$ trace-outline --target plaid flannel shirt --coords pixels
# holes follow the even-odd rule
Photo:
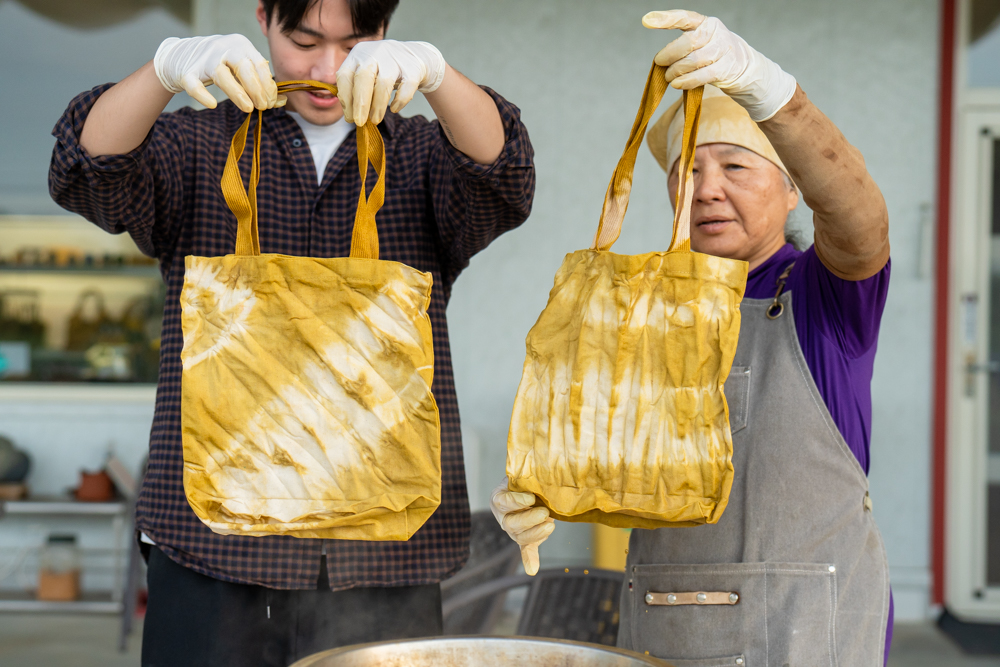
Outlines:
[[[210,531],[190,509],[183,490],[180,406],[182,340],[179,299],[186,255],[221,256],[235,251],[236,220],[223,199],[220,182],[231,139],[246,116],[227,100],[214,110],[183,109],[161,115],[142,145],[127,154],[91,158],[78,141],[88,113],[109,83],[75,97],[57,124],[49,177],[50,191],[56,202],[112,233],[128,232],[143,252],[159,259],[166,290],[158,389],[150,440],[149,463],[137,505],[137,529],[147,533],[170,558],[191,569],[222,580],[285,589],[315,589],[324,544],[332,589],[436,583],[461,568],[468,556],[469,510],[446,315],[452,283],[473,256],[500,234],[521,224],[530,212],[535,183],[532,148],[517,108],[489,89],[483,88],[497,103],[505,131],[505,148],[493,165],[479,165],[451,146],[436,121],[388,114],[380,126],[386,145],[386,201],[378,216],[381,256],[432,273],[434,281],[429,313],[433,328],[435,363],[433,390],[441,414],[442,504],[425,525],[407,542],[375,542],[219,535]],[[310,149],[297,123],[282,108],[265,112],[262,131],[260,183],[257,192],[261,252],[329,258],[348,255],[360,182],[353,131],[331,158],[319,187]],[[246,150],[239,166],[246,182],[251,155]]]

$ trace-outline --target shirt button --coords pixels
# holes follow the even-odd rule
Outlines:
[[[297,148],[302,146],[302,141],[297,138],[292,141],[292,145]]]

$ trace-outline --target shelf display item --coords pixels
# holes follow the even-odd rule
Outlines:
[[[28,488],[24,482],[30,469],[31,460],[27,453],[17,448],[12,441],[4,436],[0,436],[0,500],[18,500],[27,496]]]
[[[98,290],[86,290],[79,295],[76,307],[69,318],[66,351],[85,351],[94,345],[99,343],[110,344],[126,342],[126,335],[121,323],[113,319],[106,310],[103,295]],[[86,315],[86,309],[89,302],[93,304],[93,315]]]
[[[0,341],[23,341],[33,348],[44,346],[46,329],[39,316],[39,294],[36,290],[14,289],[0,291]]]
[[[668,251],[628,256],[609,252],[619,235],[628,204],[636,155],[648,124],[667,87],[664,67],[652,66],[637,117],[607,192],[593,248],[568,254],[556,276],[547,306],[526,338],[527,354],[514,406],[508,441],[507,472],[511,491],[530,492],[558,519],[628,527],[652,528],[717,523],[727,504],[733,479],[731,430],[723,387],[734,358],[740,327],[740,309],[748,272],[748,263],[690,251],[690,216],[694,184],[692,175],[702,88],[684,92],[684,133],[672,238]]]
[[[25,480],[30,469],[31,459],[26,452],[17,448],[12,441],[4,436],[0,436],[0,483],[20,483]]]
[[[64,602],[78,600],[80,593],[80,557],[76,535],[51,534],[41,551],[39,559],[39,580],[36,599],[46,601],[60,601]]]
[[[0,342],[0,379],[24,379],[30,376],[32,371],[32,349],[29,343],[21,341]]]
[[[88,502],[105,502],[113,500],[115,496],[115,488],[112,480],[106,471],[102,470],[96,472],[80,471],[80,483],[73,493],[76,500]]]
[[[361,184],[349,258],[314,258],[260,253],[256,205],[262,113],[258,112],[252,141],[253,158],[248,193],[237,168],[253,115],[249,115],[234,138],[223,174],[222,191],[238,222],[235,254],[219,257],[186,257],[181,303],[183,333],[181,411],[185,494],[196,515],[216,533],[363,540],[407,540],[431,516],[441,501],[440,425],[437,406],[431,391],[434,365],[429,306],[433,277],[399,262],[380,260],[375,216],[385,197],[385,148],[377,128],[369,122],[356,130]],[[294,89],[337,89],[317,82],[279,83],[279,92]],[[367,197],[365,179],[370,160],[378,179]]]

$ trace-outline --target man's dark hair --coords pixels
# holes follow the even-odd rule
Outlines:
[[[398,5],[399,0],[346,0],[351,16],[355,36],[366,37],[378,34],[380,30],[386,29],[392,14]],[[321,0],[261,0],[269,23],[274,16],[276,10],[278,23],[282,32],[287,34],[297,29],[306,13]]]

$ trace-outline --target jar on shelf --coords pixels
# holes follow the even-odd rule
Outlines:
[[[78,548],[76,534],[50,534],[40,553],[39,564],[39,581],[36,599],[47,601],[72,601],[79,599],[80,589],[80,553]]]

